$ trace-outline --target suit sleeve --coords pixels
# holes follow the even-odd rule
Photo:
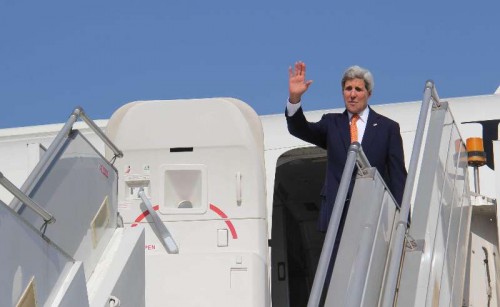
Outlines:
[[[390,129],[389,148],[387,166],[388,166],[389,178],[390,182],[389,185],[391,192],[400,206],[401,206],[402,199],[404,191],[407,174],[404,161],[404,153],[402,139],[400,132],[399,124],[395,123],[395,125]]]
[[[324,149],[327,149],[327,126],[326,115],[323,115],[319,122],[312,123],[307,121],[304,115],[302,108],[299,108],[296,113],[292,116],[288,116],[285,109],[285,115],[287,120],[287,124],[290,134],[307,142],[311,143]]]

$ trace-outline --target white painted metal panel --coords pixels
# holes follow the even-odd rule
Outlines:
[[[144,247],[144,231],[141,226],[136,228],[121,228],[116,230],[87,284],[89,296],[90,306],[107,306],[110,297],[113,296],[119,299],[122,305],[142,307],[145,306],[145,270]]]
[[[52,125],[35,126],[15,128],[0,129],[0,171],[17,186],[21,187],[23,183],[33,169],[34,163],[39,162],[32,154],[31,147],[36,147],[38,144],[48,148],[56,135],[63,126],[62,124],[50,124]],[[96,135],[83,123],[78,122],[74,124],[74,128],[79,130],[93,145],[99,152],[104,153],[104,145],[100,138]],[[13,198],[10,193],[0,186],[0,199],[6,203],[10,203]],[[105,128],[108,120],[99,120],[95,122],[100,128]]]
[[[351,295],[358,296],[360,306],[376,306],[380,298],[385,269],[392,233],[397,215],[395,202],[393,198],[380,175],[376,172],[373,176],[362,178],[357,178],[354,188],[336,260],[333,269],[332,278],[329,285],[325,306],[347,306]],[[363,249],[367,249],[366,259],[362,259]],[[352,291],[357,288],[360,292]]]
[[[433,111],[431,116],[424,155],[422,159],[421,174],[416,190],[414,213],[409,233],[421,245],[415,250],[408,250],[405,256],[398,299],[398,306],[447,306],[452,302],[462,301],[462,294],[460,289],[464,282],[466,248],[468,240],[468,230],[470,222],[470,211],[467,166],[463,157],[464,147],[452,116],[444,105],[441,109]]]
[[[51,242],[43,238],[39,232],[27,223],[5,204],[0,201],[0,241],[3,245],[0,249],[0,285],[0,306],[15,306],[24,290],[32,279],[35,286],[36,299],[40,306],[47,303],[49,305],[54,301],[59,301],[66,291],[72,292],[73,306],[88,306],[87,291],[81,263],[76,262]]]
[[[116,166],[121,175],[118,188],[119,209],[126,226],[144,225],[146,232],[145,240],[146,260],[146,296],[148,305],[158,305],[167,300],[171,301],[173,306],[236,306],[264,306],[269,304],[270,298],[267,275],[268,266],[267,225],[266,221],[264,157],[263,133],[259,119],[253,110],[241,101],[227,98],[168,101],[154,101],[130,103],[119,109],[111,118],[107,130],[111,139],[124,153],[124,158],[116,161]],[[165,224],[179,248],[179,254],[168,254],[158,239],[144,205],[136,194],[139,186],[144,188],[160,218]],[[227,232],[227,239],[221,239],[221,231]]]
[[[86,277],[88,279],[101,255],[117,226],[117,201],[116,197],[117,183],[117,172],[92,146],[82,135],[74,131],[63,147],[56,160],[52,163],[47,171],[38,179],[30,197],[56,217],[56,222],[47,226],[44,234],[75,259],[83,261]],[[26,220],[36,227],[41,227],[43,223],[42,219],[27,208],[23,208],[18,211]]]

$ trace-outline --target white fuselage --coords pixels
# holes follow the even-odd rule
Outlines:
[[[146,302],[147,306],[192,306],[269,306],[288,306],[291,300],[302,302],[306,295],[299,292],[310,287],[323,238],[315,229],[319,196],[326,165],[326,152],[296,138],[288,133],[284,114],[259,116],[246,104],[232,98],[215,98],[171,101],[141,101],[128,104],[116,111],[110,120],[97,122],[119,149],[124,152],[124,157],[117,159],[114,165],[118,171],[118,210],[125,227],[145,227]],[[0,130],[0,171],[20,187],[60,127],[50,125]],[[484,139],[487,154],[499,153],[498,126],[500,119],[500,94],[447,99],[462,138],[492,136],[496,139]],[[400,123],[407,167],[411,155],[420,108],[419,101],[371,106],[379,113]],[[151,201],[160,219],[167,227],[179,249],[179,254],[169,254],[164,247],[146,208],[137,194],[142,187]],[[490,163],[480,169],[480,194],[498,200],[500,171]],[[112,152],[104,150],[104,144],[90,131],[82,128],[83,133],[108,160],[113,157]],[[308,121],[318,121],[325,112],[343,112],[343,109],[305,112]],[[13,197],[0,186],[0,199],[8,204]],[[290,267],[304,262],[298,278]],[[293,259],[298,252],[304,257]]]

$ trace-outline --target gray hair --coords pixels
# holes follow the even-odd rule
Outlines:
[[[357,79],[361,79],[364,80],[365,86],[370,95],[374,87],[374,82],[373,77],[370,71],[366,69],[356,65],[350,67],[344,72],[342,80],[342,87],[343,89],[347,80]]]

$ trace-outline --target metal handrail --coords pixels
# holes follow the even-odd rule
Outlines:
[[[25,204],[37,214],[44,219],[45,223],[49,224],[55,222],[54,216],[47,211],[28,196],[20,190],[9,180],[0,172],[0,184],[6,189],[14,196]]]
[[[102,131],[85,113],[82,107],[76,107],[63,127],[56,136],[51,144],[39,162],[29,176],[21,188],[22,193],[29,195],[37,183],[38,179],[46,172],[54,158],[56,157],[64,143],[65,140],[67,139],[73,128],[74,123],[80,118],[87,123],[87,124],[101,139],[107,146],[111,148],[115,155],[115,157],[123,157],[123,154]],[[11,204],[11,207],[15,209],[20,209],[16,207],[19,206],[23,203],[15,199]]]
[[[360,143],[354,142],[349,146],[346,163],[342,175],[341,180],[335,201],[324,242],[315,276],[307,305],[309,307],[314,307],[319,306],[320,301],[332,253],[335,241],[339,228],[341,216],[344,209],[345,204],[354,169],[357,164],[361,171],[371,167],[370,164],[363,151]]]
[[[440,102],[434,82],[430,79],[426,83],[419,117],[417,126],[411,158],[401,206],[399,221],[397,225],[394,241],[391,252],[392,256],[387,273],[387,278],[383,292],[382,307],[392,307],[394,303],[399,271],[405,236],[408,226],[408,217],[411,206],[410,202],[413,195],[413,188],[416,177],[418,163],[420,159],[420,155],[430,102],[433,100],[433,107],[440,107]]]
[[[80,117],[101,139],[114,153],[116,157],[122,158],[123,156],[123,152],[116,147],[112,142],[95,123],[94,121],[93,121],[87,116],[82,107],[76,107],[72,114],[74,114],[77,118]]]

